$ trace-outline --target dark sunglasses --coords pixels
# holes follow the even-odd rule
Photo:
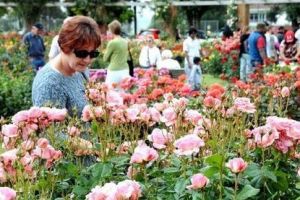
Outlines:
[[[81,58],[86,58],[89,54],[90,58],[95,58],[99,56],[99,51],[92,51],[90,52],[86,50],[74,50],[74,53],[76,57]]]

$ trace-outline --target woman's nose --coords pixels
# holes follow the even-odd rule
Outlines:
[[[88,64],[91,63],[92,59],[89,54],[88,56],[84,58],[84,62]]]

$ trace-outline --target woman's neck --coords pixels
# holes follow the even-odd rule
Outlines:
[[[62,53],[61,53],[55,57],[52,61],[50,61],[52,66],[58,71],[62,74],[66,76],[72,76],[75,72],[75,71],[71,69],[66,61],[66,60],[63,59]]]

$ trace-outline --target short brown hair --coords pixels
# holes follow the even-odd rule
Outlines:
[[[114,34],[116,35],[120,35],[121,33],[121,23],[117,20],[113,20],[108,26],[109,30]]]
[[[97,24],[92,18],[84,16],[74,16],[65,23],[63,24],[59,34],[58,42],[61,49],[64,53],[69,53],[71,52],[75,49],[80,49],[82,46],[87,45],[93,45],[95,49],[99,47],[101,43],[101,36],[100,31]]]
[[[263,23],[258,23],[256,27],[257,31],[266,31],[266,25]]]

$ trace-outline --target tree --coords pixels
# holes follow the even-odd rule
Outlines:
[[[72,14],[76,14],[87,15],[93,18],[97,21],[99,21],[103,23],[108,23],[114,19],[118,19],[121,22],[130,22],[133,18],[133,11],[128,7],[106,6],[105,3],[112,3],[120,1],[118,0],[75,0],[76,4],[75,6],[68,10]]]
[[[35,22],[40,20],[40,17],[46,7],[46,3],[51,2],[56,2],[59,0],[28,0],[24,1],[20,0],[2,0],[2,2],[6,3],[10,2],[12,3],[16,3],[16,6],[12,8],[16,14],[19,18],[23,20],[24,24],[24,29],[28,31],[29,30],[30,30],[32,26]]]
[[[276,16],[281,13],[285,12],[287,15],[288,19],[292,22],[292,26],[296,27],[299,25],[298,21],[300,10],[300,5],[298,4],[289,3],[287,4],[283,4],[279,6],[280,5],[274,5],[269,12],[268,15],[269,20],[274,21],[276,21]]]

